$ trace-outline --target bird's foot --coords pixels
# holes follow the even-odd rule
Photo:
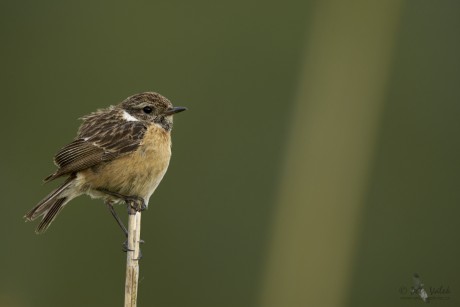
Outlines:
[[[132,252],[135,250],[129,249],[128,243],[128,240],[125,240],[122,245],[122,251],[125,252]],[[139,250],[138,258],[134,259],[135,260],[139,260],[143,258],[142,253],[140,247]],[[139,242],[140,244],[144,244],[145,243],[144,240],[140,239]]]
[[[98,191],[102,192],[109,195],[116,197],[123,200],[127,205],[128,207],[128,214],[132,215],[136,213],[136,212],[140,212],[146,210],[147,206],[144,199],[142,197],[125,195],[105,189],[100,188]]]
[[[128,244],[128,240],[125,240],[122,245],[122,251],[124,252],[133,251],[135,250],[129,249]]]
[[[127,196],[123,198],[128,207],[128,214],[132,215],[136,213],[137,212],[141,212],[147,209],[147,207],[143,198],[136,196]]]

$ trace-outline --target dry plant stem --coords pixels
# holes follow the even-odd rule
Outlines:
[[[139,278],[139,249],[140,235],[141,217],[141,213],[131,209],[129,216],[128,223],[128,245],[127,258],[126,269],[125,292],[125,307],[135,307],[137,304],[138,280]]]

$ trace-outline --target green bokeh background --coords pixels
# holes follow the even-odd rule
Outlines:
[[[42,185],[41,180],[55,169],[51,158],[59,148],[72,140],[79,125],[77,118],[96,109],[117,103],[133,93],[154,90],[167,96],[175,105],[188,106],[190,110],[175,117],[173,156],[168,173],[151,200],[149,210],[143,215],[142,236],[144,240],[138,306],[261,306],[274,223],[278,206],[277,199],[286,146],[299,90],[301,70],[308,44],[312,18],[318,5],[316,1],[236,1],[227,2],[205,1],[74,2],[60,1],[0,2],[1,120],[0,184],[2,196],[0,306],[121,306],[123,299],[125,253],[121,252],[122,235],[101,201],[80,197],[67,206],[45,235],[36,236],[33,231],[35,224],[23,222],[22,216],[57,183]],[[355,242],[346,293],[342,306],[414,306],[422,303],[416,300],[401,300],[398,290],[402,284],[411,285],[411,274],[417,270],[428,283],[450,286],[449,300],[433,302],[440,306],[458,306],[459,288],[460,178],[460,3],[456,1],[402,1],[373,155]],[[319,220],[328,225],[327,216],[318,216]],[[298,233],[299,244],[304,244],[303,233]]]

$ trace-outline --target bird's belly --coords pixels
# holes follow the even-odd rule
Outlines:
[[[138,148],[135,152],[102,165],[96,169],[88,169],[81,173],[88,188],[88,194],[95,197],[100,197],[104,196],[97,192],[98,189],[103,189],[128,196],[135,196],[142,197],[147,204],[151,196],[161,181],[168,167],[171,155],[170,142],[155,142],[151,144],[147,141]]]
[[[162,179],[167,169],[169,163],[169,159],[163,158],[162,159],[157,156],[151,156],[147,154],[144,156],[140,157],[136,154],[133,155],[120,160],[105,169],[105,177],[108,177],[108,186],[109,190],[117,192],[124,195],[130,195],[142,197],[147,201]],[[118,178],[112,182],[109,182],[109,178]]]

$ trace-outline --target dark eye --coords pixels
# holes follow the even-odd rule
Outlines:
[[[147,106],[143,108],[144,113],[150,114],[152,112],[152,108],[148,106]]]

